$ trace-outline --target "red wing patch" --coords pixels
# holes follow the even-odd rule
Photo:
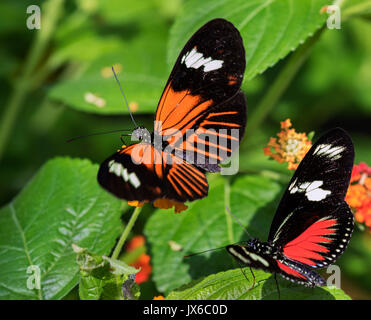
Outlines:
[[[294,239],[286,244],[283,249],[283,253],[289,258],[303,263],[308,265],[315,266],[317,261],[321,261],[326,259],[326,253],[329,253],[330,251],[324,244],[333,242],[333,240],[328,237],[332,234],[336,233],[336,229],[332,228],[337,224],[337,220],[332,218],[327,219],[322,219],[317,221],[307,228],[304,232]]]

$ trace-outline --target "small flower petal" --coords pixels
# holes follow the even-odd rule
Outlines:
[[[291,128],[292,124],[290,119],[286,119],[285,121],[281,122],[281,127],[282,131],[276,134],[278,138],[271,137],[266,147],[264,147],[264,154],[270,157],[280,163],[284,162],[288,162],[288,168],[292,170],[296,169],[301,161],[309,150],[311,148],[312,144],[305,133],[296,133],[295,129]]]
[[[174,207],[174,209],[175,213],[179,213],[187,209],[188,207],[183,203],[172,200],[166,199],[167,198],[162,198],[154,201],[153,205],[158,208],[165,209],[169,209],[173,207]]]
[[[128,201],[128,205],[136,207],[143,207],[146,201],[139,201],[135,200],[133,201]]]

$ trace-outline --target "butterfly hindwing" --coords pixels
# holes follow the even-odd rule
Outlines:
[[[325,280],[317,273],[309,268],[304,264],[296,262],[286,258],[286,259],[275,260],[278,269],[276,272],[280,274],[284,278],[288,280],[308,287],[323,286],[326,284]]]
[[[226,247],[227,251],[242,265],[272,273],[277,273],[281,275],[286,279],[303,285],[312,287],[318,285],[323,286],[325,282],[320,275],[313,271],[303,264],[298,262],[292,261],[290,259],[282,258],[275,259],[271,253],[272,252],[264,252],[264,243],[255,242],[255,245],[248,243],[244,245],[230,245]],[[258,248],[255,246],[258,244]]]
[[[175,141],[169,145],[175,149],[175,154],[179,153],[183,153],[185,158],[188,162],[193,163],[197,166],[211,172],[220,171],[218,164],[222,162],[228,158],[239,148],[239,144],[244,134],[246,122],[246,104],[245,95],[241,92],[239,92],[225,102],[215,106],[206,113],[199,117],[196,123],[191,127],[189,132],[182,141]]]

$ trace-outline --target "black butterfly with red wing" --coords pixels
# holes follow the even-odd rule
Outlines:
[[[275,215],[271,226],[267,242],[262,242],[257,239],[253,239],[244,244],[227,246],[227,251],[240,262],[250,267],[281,274],[286,279],[311,287],[325,285],[325,280],[312,269],[325,267],[335,262],[344,251],[351,237],[354,228],[353,215],[344,198],[348,188],[354,161],[354,149],[352,141],[348,134],[340,128],[336,128],[323,135],[311,148],[301,162],[291,180],[282,198]]]
[[[196,32],[186,44],[179,56],[171,73],[158,105],[155,117],[154,131],[151,135],[145,128],[139,127],[134,130],[132,135],[142,142],[123,148],[104,161],[101,165],[98,174],[98,182],[106,189],[120,198],[129,200],[152,201],[162,198],[183,202],[205,197],[208,193],[208,185],[204,171],[215,172],[220,171],[219,164],[229,158],[233,151],[237,149],[244,133],[246,122],[246,98],[240,89],[245,69],[245,54],[242,39],[237,29],[229,22],[223,19],[216,19],[207,23]]]

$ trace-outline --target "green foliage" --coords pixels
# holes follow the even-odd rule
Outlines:
[[[159,290],[166,293],[192,280],[233,266],[233,262],[226,251],[217,251],[202,255],[187,258],[183,257],[188,254],[219,247],[238,241],[246,237],[243,230],[225,211],[225,206],[229,206],[232,213],[240,220],[243,225],[248,225],[251,235],[264,239],[268,232],[267,227],[272,218],[274,208],[267,208],[280,192],[279,184],[262,177],[249,175],[237,177],[230,186],[230,195],[224,195],[224,179],[220,178],[214,179],[210,182],[211,187],[208,197],[199,201],[191,203],[187,212],[174,216],[172,212],[158,210],[151,216],[146,225],[144,231],[151,246],[151,250],[153,269],[153,278]],[[182,251],[173,251],[168,241],[173,241],[182,247]],[[226,225],[230,225],[229,231]]]
[[[94,58],[77,79],[69,79],[53,87],[49,92],[50,98],[55,99],[81,111],[106,114],[127,114],[128,110],[110,69],[112,65],[122,64],[122,72],[118,72],[118,78],[123,87],[129,103],[133,102],[138,105],[137,113],[154,112],[168,74],[164,58],[166,54],[166,23],[153,19],[145,24],[136,24],[130,39],[124,40],[117,37],[105,38],[86,36],[89,41],[95,40],[91,44],[81,40],[72,43],[76,47],[67,49],[71,54],[79,52],[79,57],[86,52],[86,56],[90,54],[92,45],[98,52],[94,51]],[[105,101],[105,105],[101,107],[86,101],[86,93],[92,93]],[[59,55],[68,55],[65,48]],[[102,69],[106,70],[107,76],[102,75]],[[142,35],[137,38],[135,34]]]
[[[230,0],[209,0],[203,1],[191,0],[186,2],[183,10],[172,28],[169,43],[169,64],[173,63],[185,42],[198,28],[211,19],[220,17],[231,21],[239,30],[244,41],[246,53],[246,63],[245,81],[249,80],[261,73],[291,52],[309,36],[313,35],[316,30],[323,25],[326,16],[320,14],[320,9],[329,2],[325,0],[294,1],[288,0],[240,1]]]
[[[140,294],[138,285],[130,277],[130,275],[134,275],[141,270],[136,269],[127,265],[121,261],[103,256],[98,255],[91,253],[86,249],[73,245],[73,249],[77,255],[77,263],[80,268],[80,274],[79,295],[81,300],[97,300],[101,298],[108,300],[133,300],[135,297],[137,300]]]
[[[75,262],[75,255],[72,249],[72,244],[77,244],[100,254],[108,254],[121,230],[120,223],[120,202],[101,189],[96,182],[97,165],[93,165],[87,160],[63,158],[58,158],[47,162],[27,185],[18,196],[0,210],[0,223],[1,227],[0,238],[0,263],[2,267],[0,273],[0,299],[59,299],[69,292],[78,282],[78,268]],[[40,289],[27,289],[27,281],[31,275],[27,269],[33,265],[40,269],[41,284]],[[110,232],[101,232],[108,229]]]
[[[287,299],[294,300],[350,300],[350,297],[341,290],[335,287],[307,288],[277,278],[279,289],[279,296],[278,294],[277,285],[272,275],[259,270],[258,272],[254,270],[255,282],[253,286],[253,278],[248,268],[242,269],[235,269],[211,275],[201,280],[196,281],[172,292],[165,298],[171,300],[276,300],[279,298],[283,300]],[[248,282],[243,273],[247,276],[249,281]]]

